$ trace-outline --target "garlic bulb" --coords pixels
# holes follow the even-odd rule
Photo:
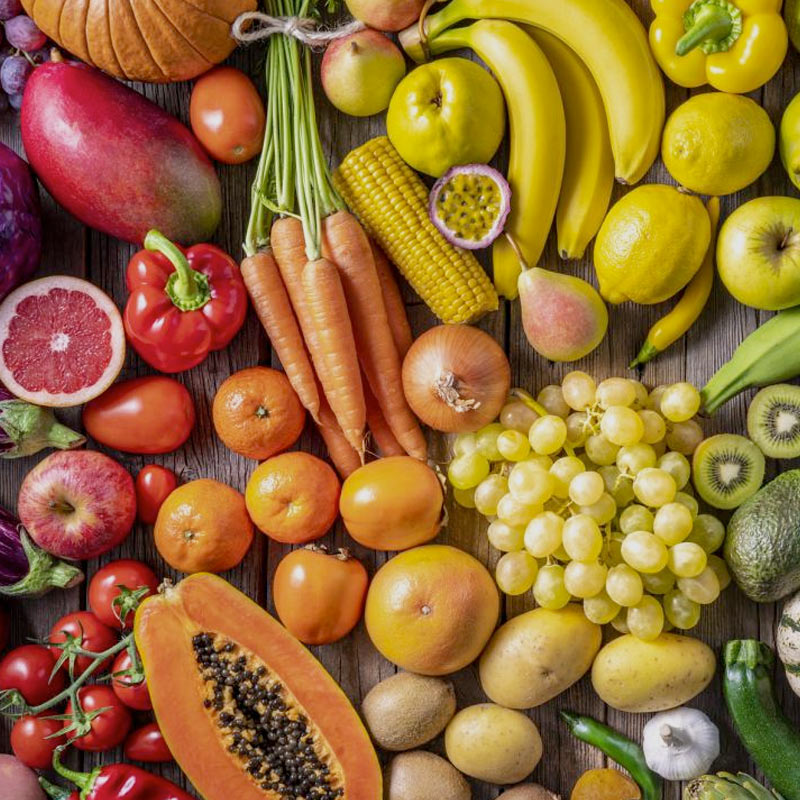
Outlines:
[[[643,733],[643,748],[647,764],[655,773],[668,780],[691,780],[707,772],[720,753],[719,730],[706,714],[696,709],[680,708],[657,714],[646,724]]]

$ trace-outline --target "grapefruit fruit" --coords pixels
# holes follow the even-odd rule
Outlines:
[[[111,385],[121,370],[125,355],[124,329],[120,313],[109,296],[89,282],[72,276],[49,276],[22,285],[8,295],[0,305],[0,380],[18,397],[34,404],[52,407],[64,407],[82,404],[101,394]]]
[[[494,631],[500,611],[500,599],[493,577],[479,561],[464,551],[445,545],[426,545],[403,552],[391,559],[377,571],[369,588],[365,611],[366,628],[373,643],[383,656],[406,671],[431,676],[450,674],[468,665],[478,657]]]

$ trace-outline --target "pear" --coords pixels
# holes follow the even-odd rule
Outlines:
[[[597,347],[605,335],[608,324],[608,315],[606,307],[597,291],[587,282],[579,278],[554,272],[540,268],[530,268],[521,273],[518,284],[524,330],[530,344],[540,355],[552,361],[572,361],[582,358]]]

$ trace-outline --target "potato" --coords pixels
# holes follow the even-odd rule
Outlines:
[[[606,768],[589,770],[583,773],[575,785],[569,800],[641,800],[641,790],[630,778],[615,769]]]
[[[704,690],[712,680],[716,667],[715,655],[709,647],[697,639],[665,632],[653,641],[643,641],[631,635],[624,635],[604,646],[595,660],[592,671],[592,681],[595,691],[604,702],[616,709],[628,712],[655,712],[675,708],[687,702]]]
[[[586,619],[581,606],[573,603],[558,611],[538,608],[513,618],[498,629],[488,643],[479,663],[480,680],[484,691],[493,702],[510,708],[525,709],[541,705],[559,694],[576,682],[588,671],[601,645],[601,627]]]
[[[495,784],[503,785],[515,783],[527,777],[537,765],[542,755],[542,742],[538,729],[531,719],[519,712],[490,703],[470,706],[458,712],[448,725],[445,734],[445,747],[448,759],[461,772],[474,778]]]

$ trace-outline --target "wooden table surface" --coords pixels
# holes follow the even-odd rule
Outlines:
[[[211,355],[203,364],[176,377],[190,390],[197,406],[197,425],[189,441],[175,453],[151,458],[111,452],[133,475],[150,460],[172,468],[183,481],[210,476],[243,491],[255,463],[230,452],[214,434],[210,412],[214,391],[233,371],[257,364],[279,365],[253,313],[228,349]],[[608,336],[594,353],[574,365],[554,365],[539,357],[526,342],[516,303],[507,303],[479,324],[505,346],[512,366],[512,382],[535,392],[577,367],[599,378],[630,374],[626,367],[650,326],[669,306],[644,307],[628,304],[610,309]],[[730,355],[738,343],[768,316],[735,303],[717,281],[709,306],[687,336],[644,370],[642,379],[648,386],[688,379],[699,388]],[[543,735],[544,755],[532,778],[567,799],[578,776],[586,769],[605,765],[601,752],[573,739],[556,714],[562,707],[599,717],[638,740],[648,715],[626,715],[603,706],[586,678],[553,701],[529,713]],[[45,237],[41,274],[66,273],[87,278],[109,292],[121,307],[125,302],[124,269],[135,248],[82,226],[43,193]],[[703,615],[702,623],[692,633],[717,649],[729,638],[754,637],[773,643],[777,611],[774,605],[755,606],[731,586]],[[355,703],[376,683],[396,669],[376,653],[361,623],[353,634],[334,645],[314,649],[316,654]],[[64,592],[56,591],[37,601],[13,602],[13,644],[19,644],[31,637],[43,637],[62,614],[86,607],[86,586]],[[223,187],[224,215],[215,242],[239,258],[249,207],[249,186],[256,165],[218,168]],[[360,121],[337,113],[317,90],[322,141],[334,166],[352,147],[383,131],[383,117]],[[271,610],[270,577],[287,548],[259,535],[243,563],[224,577]],[[704,709],[721,728],[723,754],[715,765],[718,770],[754,769],[732,730],[717,679],[692,705]],[[476,512],[450,506],[450,522],[438,540],[470,551],[491,567],[499,556],[486,543],[485,524]],[[792,51],[780,73],[753,97],[764,106],[775,123],[800,86],[800,58]],[[84,566],[88,576],[109,560],[128,557],[146,560],[161,575],[173,575],[153,546],[151,528],[138,524],[123,545]],[[723,217],[742,202],[760,195],[797,195],[776,157],[768,172],[745,192],[723,199]],[[21,479],[44,454],[0,463],[0,504],[13,509]],[[190,84],[135,87],[169,111],[187,121]],[[704,422],[705,432],[745,432],[745,413],[749,395],[745,393]],[[460,707],[485,700],[472,666],[454,676]],[[559,261],[552,235],[541,264],[594,280],[590,257],[577,264]],[[248,72],[263,87],[263,48],[255,46],[235,54],[230,61]],[[409,314],[416,335],[436,322],[428,309],[406,288]],[[9,115],[0,119],[0,139],[21,153],[17,116]],[[780,698],[793,720],[800,725],[800,700],[789,691],[781,671],[778,685]],[[504,602],[504,620],[534,606],[531,592]],[[122,379],[152,372],[130,348]],[[324,456],[320,438],[307,428],[296,447]],[[354,546],[355,553],[373,573],[388,557]],[[444,437],[431,436],[431,455],[442,464],[448,459]],[[668,111],[686,99],[688,91],[667,83]],[[474,782],[474,800],[496,798],[499,788]],[[645,182],[672,182],[659,161],[646,177]],[[629,0],[647,25],[652,17],[648,0]],[[323,542],[354,547],[339,526]],[[0,723],[0,751],[9,752],[7,723]],[[181,783],[181,771],[171,765],[156,770]],[[109,756],[80,755],[87,770]],[[681,787],[674,783],[665,790],[665,800],[679,800]],[[80,418],[77,408],[60,415],[77,428]],[[441,740],[431,746],[441,753]],[[615,199],[625,190],[617,186]]]

